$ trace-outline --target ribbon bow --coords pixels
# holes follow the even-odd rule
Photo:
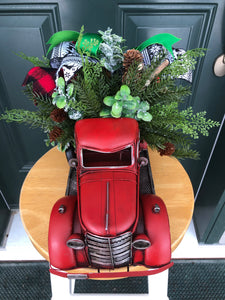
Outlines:
[[[102,41],[100,34],[89,33],[85,33],[87,34],[83,34],[82,38],[78,46],[77,42],[75,47],[78,52],[79,50],[89,52],[92,57],[98,57],[99,53],[99,47]],[[165,47],[171,54],[174,58],[173,50],[172,49],[172,45],[177,42],[181,39],[174,36],[174,35],[166,33],[161,33],[163,34],[158,34],[153,36],[145,41],[140,45],[136,49],[141,52],[147,47],[153,44],[159,44]],[[62,42],[68,42],[72,41],[76,42],[79,37],[79,32],[75,31],[66,30],[64,31],[60,31],[52,35],[46,44],[50,44],[47,54],[56,46]]]
[[[59,31],[51,36],[47,44],[50,44],[47,54],[55,47],[64,42],[75,42],[75,50],[77,53],[76,57],[72,59],[71,56],[68,58],[69,62],[73,67],[71,70],[67,68],[66,72],[68,73],[68,80],[72,77],[74,73],[82,67],[82,63],[79,59],[79,52],[88,53],[89,59],[94,61],[92,62],[97,62],[98,59],[100,59],[100,54],[99,46],[103,41],[100,34],[91,33],[87,33],[83,34],[78,44],[77,42],[80,35],[78,31]],[[168,52],[167,58],[167,62],[166,66],[170,63],[172,63],[174,59],[177,59],[177,53],[183,54],[182,49],[173,49],[171,46],[181,40],[181,39],[171,34],[167,33],[162,33],[153,36],[145,41],[136,48],[138,50],[143,53],[144,61],[145,65],[150,65],[151,61],[150,57],[152,56],[151,52],[151,48],[157,45],[161,45],[161,49],[163,46]],[[182,78],[191,82],[192,78],[190,71],[187,75],[186,73]],[[58,66],[66,68],[65,63],[68,63],[66,57]]]
[[[178,38],[171,34],[166,33],[162,33],[153,36],[145,41],[135,49],[139,50],[141,52],[146,48],[151,45],[155,44],[159,44],[163,46],[170,52],[174,59],[174,55],[172,47],[173,44],[181,40],[182,39]]]
[[[99,47],[102,41],[101,36],[98,34],[91,33],[87,33],[82,36],[80,43],[76,43],[75,48],[79,53],[79,49],[83,52],[88,52],[90,56],[97,57],[98,57],[99,51]],[[69,41],[77,42],[77,41],[79,37],[79,32],[73,31],[59,31],[51,36],[47,43],[47,44],[51,44],[47,52],[47,54],[55,47],[59,44],[63,42],[71,42]]]

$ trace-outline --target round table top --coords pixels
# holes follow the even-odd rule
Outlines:
[[[22,186],[20,197],[20,212],[22,221],[25,229],[32,243],[39,253],[47,260],[49,260],[48,249],[48,233],[49,221],[51,210],[56,201],[65,195],[69,170],[69,166],[65,154],[61,152],[55,147],[50,150],[38,160],[29,172]],[[171,247],[173,252],[181,241],[184,235],[187,230],[192,218],[194,206],[194,196],[191,182],[188,175],[178,160],[174,158],[166,156],[160,156],[158,152],[149,149],[149,155],[156,194],[163,199],[168,211],[171,235]],[[136,272],[138,268],[144,268],[145,267],[130,267],[135,269]],[[93,272],[95,269],[88,269]]]

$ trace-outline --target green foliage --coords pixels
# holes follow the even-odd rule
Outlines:
[[[159,80],[155,80],[148,86],[145,89],[141,91],[140,96],[143,99],[149,102],[151,106],[154,105],[159,105],[168,104],[173,102],[182,103],[185,99],[187,96],[191,95],[191,90],[189,86],[177,85],[173,80],[169,79],[161,78],[161,76]]]
[[[174,144],[175,146],[179,145],[179,147],[185,145],[190,145],[191,143],[191,139],[180,131],[173,130],[173,129],[165,125],[165,122],[161,124],[156,120],[157,118],[153,116],[152,122],[149,123],[139,122],[140,131],[142,139],[146,140],[146,141],[152,148],[157,149],[161,149],[164,147],[164,143],[170,142]]]
[[[140,99],[138,96],[134,97],[131,96],[129,87],[126,85],[122,85],[119,90],[116,94],[115,96],[109,96],[105,97],[103,101],[106,106],[111,107],[111,109],[107,108],[105,108],[100,112],[100,116],[104,117],[108,117],[111,116],[115,118],[126,117],[134,118],[138,120],[142,120],[147,122],[151,121],[152,117],[150,113],[146,111],[150,109],[150,107],[147,101],[140,101]]]
[[[140,96],[141,100],[144,92],[147,96],[148,94],[148,88],[146,87],[146,83],[152,75],[153,72],[160,62],[158,61],[157,63],[153,62],[151,66],[142,68],[142,67],[139,62],[135,61],[129,67],[126,75],[123,79],[123,84],[129,86],[132,95],[136,96]]]
[[[25,60],[29,61],[30,62],[35,66],[43,67],[47,68],[50,67],[49,60],[47,57],[43,56],[42,55],[42,59],[38,58],[39,57],[29,56],[26,55],[22,52],[17,53],[19,54],[15,54]]]
[[[52,126],[52,122],[42,114],[40,112],[36,112],[28,111],[21,109],[13,109],[11,110],[6,110],[5,113],[0,116],[0,120],[4,120],[9,123],[11,122],[24,123],[28,125],[32,128],[40,128],[44,130],[44,131],[48,130],[48,128]]]
[[[195,113],[194,115],[192,107],[190,107],[185,110],[181,111],[180,114],[181,118],[183,121],[174,125],[175,129],[177,130],[181,129],[183,133],[188,135],[192,138],[194,139],[198,139],[199,138],[199,134],[201,134],[204,136],[208,136],[209,134],[209,130],[214,127],[218,127],[220,125],[219,122],[214,121],[210,119],[206,119],[206,112],[204,111]]]
[[[89,41],[85,44],[83,42],[81,51],[81,42],[82,41],[84,28],[82,27],[77,42],[78,46],[77,48],[82,60],[83,67],[76,76],[76,80],[74,80],[66,86],[63,78],[59,78],[57,82],[56,92],[52,95],[54,104],[68,112],[69,117],[73,118],[76,120],[80,118],[89,118],[98,117],[103,105],[103,98],[109,94],[114,85],[118,85],[119,80],[116,80],[117,76],[110,76],[107,71],[103,69],[100,63],[94,63],[88,60],[88,57],[89,56],[95,41]],[[112,77],[110,80],[108,76]]]
[[[59,149],[64,150],[71,144],[74,145],[74,137],[73,135],[74,121],[69,119],[69,118],[60,123],[53,121],[50,117],[51,112],[57,107],[52,103],[52,98],[46,95],[42,95],[37,93],[38,92],[33,92],[32,84],[28,84],[25,88],[24,92],[29,99],[35,103],[36,109],[37,110],[31,111],[19,109],[6,110],[5,113],[0,116],[0,120],[4,120],[9,123],[13,122],[26,124],[32,128],[38,128],[42,129],[47,136],[45,142],[47,146],[51,145],[53,146],[57,145]],[[58,137],[55,142],[50,142],[49,134],[55,126],[59,127],[63,130],[63,134]]]
[[[185,158],[193,159],[196,160],[200,159],[200,153],[195,150],[191,149],[191,145],[183,145],[185,146],[181,146],[179,147],[177,146],[175,151],[173,155],[174,156],[178,159],[181,160]]]
[[[159,149],[163,149],[165,143],[170,142],[174,144],[176,149],[173,155],[180,159],[185,158],[199,159],[199,153],[192,149],[193,143],[193,139],[197,139],[201,135],[207,136],[211,128],[219,126],[219,123],[206,118],[204,112],[193,113],[192,106],[185,110],[180,110],[179,104],[185,101],[185,98],[191,94],[190,86],[180,84],[176,81],[176,77],[187,72],[189,68],[194,69],[196,62],[196,57],[201,56],[205,53],[202,49],[195,49],[187,52],[185,62],[183,57],[174,62],[160,73],[159,78],[154,78],[148,86],[144,83],[151,78],[154,71],[161,63],[164,58],[162,55],[158,60],[152,62],[151,67],[140,69],[139,63],[134,62],[130,67],[124,81],[129,87],[133,96],[138,95],[142,101],[147,101],[150,106],[150,112],[152,116],[151,122],[147,123],[139,121],[139,125],[141,134],[141,138],[145,139],[152,148]]]
[[[46,132],[47,134],[47,138],[45,141],[46,145],[49,146],[57,146],[60,151],[64,151],[71,145],[75,147],[74,133],[74,129],[75,121],[71,120],[72,119],[68,119],[61,123],[57,123],[53,121],[54,125],[54,126],[50,127]],[[56,126],[56,125],[63,130],[62,134],[54,141],[51,142],[50,139],[49,134],[53,127]]]
[[[151,107],[152,118],[151,127],[147,128],[143,126],[141,134],[146,140],[150,145],[157,145],[157,149],[163,147],[164,143],[169,142],[173,143],[177,149],[173,155],[179,158],[183,157],[196,159],[200,156],[197,152],[191,149],[191,145],[193,144],[193,139],[198,139],[200,134],[208,137],[209,131],[211,128],[219,126],[219,123],[205,118],[205,112],[201,112],[194,114],[192,108],[190,107],[186,110],[179,111],[178,102],[173,102],[166,105],[162,105],[156,104]]]
[[[121,47],[121,43],[125,41],[123,38],[115,34],[112,34],[112,29],[109,28],[104,32],[100,30],[98,31],[103,41],[100,45],[99,50],[101,51],[100,56],[100,62],[105,68],[111,72],[113,72],[118,69],[122,66],[123,58],[123,50]]]
[[[90,118],[98,116],[102,106],[102,102],[104,95],[106,95],[109,89],[107,84],[103,77],[102,70],[100,64],[95,64],[90,62],[86,60],[83,69],[77,76],[75,81],[73,81],[74,86],[75,90],[75,96],[77,100],[82,106],[83,110],[82,113],[84,118]]]
[[[63,109],[68,113],[69,118],[73,120],[77,120],[82,118],[82,106],[78,102],[75,97],[74,94],[75,89],[74,88],[74,84],[70,82],[67,86],[63,77],[59,77],[56,82],[56,89],[54,93],[52,95],[52,103],[58,107],[58,108]]]
[[[111,117],[131,117],[137,119],[139,124],[141,139],[145,139],[152,149],[163,149],[168,142],[174,144],[176,150],[173,155],[179,159],[186,158],[199,159],[199,153],[193,149],[193,140],[198,139],[200,135],[208,136],[210,128],[219,126],[218,122],[206,118],[206,111],[194,113],[192,106],[181,111],[180,105],[191,92],[190,86],[180,84],[176,79],[187,72],[195,69],[197,58],[204,56],[205,49],[196,49],[188,51],[177,59],[158,75],[154,71],[165,60],[165,53],[160,54],[156,59],[151,62],[151,66],[144,66],[134,60],[124,74],[122,69],[123,51],[121,44],[124,40],[120,37],[111,33],[111,28],[104,31],[99,31],[102,41],[99,48],[100,57],[97,63],[89,62],[88,57],[96,43],[94,39],[81,44],[84,29],[82,26],[77,42],[77,50],[81,57],[83,67],[76,75],[76,79],[67,85],[62,77],[58,78],[55,91],[51,97],[34,92],[31,83],[26,86],[24,92],[35,105],[34,110],[30,111],[19,109],[7,110],[0,117],[0,121],[24,123],[33,128],[39,127],[47,134],[46,145],[57,145],[60,150],[65,150],[69,144],[74,145],[74,125],[77,120],[83,118]],[[31,62],[34,66],[49,67],[49,61],[45,56],[41,59],[34,57],[29,57],[21,53],[17,55]],[[50,116],[57,109],[62,110],[67,117],[59,120]],[[57,126],[61,134],[52,141],[51,132]]]
[[[25,95],[26,95],[28,99],[35,103],[36,106],[40,105],[39,106],[40,109],[46,108],[47,109],[51,109],[55,106],[52,103],[52,99],[47,94],[43,95],[38,93],[34,91],[33,90],[33,84],[31,83],[25,86],[23,91]]]
[[[112,94],[117,92],[121,84],[121,76],[120,72],[115,72],[112,74],[104,68],[102,67],[101,63],[95,63],[88,61],[88,57],[81,53],[80,54],[82,58],[83,66],[82,70],[77,74],[76,78],[73,82],[74,86],[74,93],[75,97],[82,107],[82,114],[83,118],[92,118],[99,117],[99,114],[102,109],[103,105],[103,100],[107,95]]]
[[[188,50],[188,51],[181,56],[180,56],[171,64],[168,67],[163,70],[160,76],[164,77],[177,78],[181,75],[183,75],[189,71],[191,71],[195,69],[197,61],[197,58],[203,57],[205,54],[206,49],[198,48],[196,49]]]

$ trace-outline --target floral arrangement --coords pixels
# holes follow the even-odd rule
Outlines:
[[[74,133],[74,125],[77,120],[85,118],[110,117],[116,118],[125,117],[134,118],[138,121],[142,140],[146,141],[153,149],[157,149],[161,155],[172,155],[178,158],[191,158],[196,159],[200,156],[196,150],[192,149],[193,141],[198,138],[200,134],[207,136],[211,127],[220,126],[218,122],[206,118],[206,112],[200,112],[194,113],[192,107],[180,111],[179,106],[191,92],[190,85],[183,85],[179,78],[191,81],[191,73],[195,68],[198,57],[203,57],[205,49],[195,49],[187,51],[171,48],[179,39],[169,34],[162,34],[152,37],[135,49],[126,50],[121,46],[125,40],[116,34],[112,34],[112,30],[100,31],[96,34],[85,34],[82,27],[81,32],[69,31],[64,31],[54,34],[49,41],[50,45],[48,53],[52,51],[52,55],[50,61],[46,56],[41,59],[34,57],[28,57],[22,53],[18,55],[32,62],[34,66],[28,73],[24,81],[25,93],[30,100],[34,102],[35,109],[31,111],[20,109],[7,110],[1,115],[0,119],[10,122],[26,123],[32,127],[39,127],[46,133],[47,137],[45,141],[47,145],[57,146],[62,151],[66,150],[72,144],[75,148]]]

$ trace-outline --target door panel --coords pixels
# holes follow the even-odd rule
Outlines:
[[[153,35],[165,32],[171,33],[178,37],[183,39],[176,44],[177,47],[182,47],[185,49],[189,49],[203,46],[210,35],[210,29],[213,23],[216,11],[216,4],[205,4],[183,3],[176,4],[172,1],[166,3],[160,3],[132,4],[119,4],[118,9],[118,24],[121,29],[121,34],[127,38],[128,44],[128,49],[139,44]]]

